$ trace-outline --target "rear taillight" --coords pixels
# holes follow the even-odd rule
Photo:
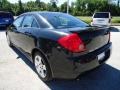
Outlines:
[[[66,49],[72,52],[80,52],[85,51],[85,46],[81,38],[76,34],[72,34],[65,36],[59,39],[58,42],[58,43]]]

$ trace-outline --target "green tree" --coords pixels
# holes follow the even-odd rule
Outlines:
[[[21,0],[18,1],[18,3],[14,3],[14,4],[11,3],[6,0],[0,0],[0,10],[3,11],[9,11],[13,13],[14,15],[18,15],[25,12],[34,11],[60,11],[66,13],[67,11],[67,2],[64,3],[58,7],[57,5],[58,1],[59,0],[50,0],[50,2],[46,4],[47,3],[42,2],[41,0],[31,1],[30,1],[26,3],[22,3]],[[81,15],[83,16],[87,15],[86,16],[90,15],[89,16],[93,15],[94,12],[109,12],[107,11],[112,12],[110,13],[114,16],[116,16],[120,15],[120,7],[115,5],[109,4],[108,5],[108,0],[76,0],[76,2],[74,2],[69,6],[70,10],[69,9],[70,13],[71,14],[77,16]]]
[[[11,11],[11,4],[6,0],[1,0],[0,3],[0,10],[7,11]]]
[[[20,14],[24,12],[24,8],[21,0],[18,1],[19,9],[18,14]]]
[[[35,2],[39,9],[40,7],[41,9],[41,0],[36,0]]]
[[[18,14],[19,9],[18,4],[11,4],[11,8],[14,15],[17,16]]]
[[[57,2],[57,0],[50,0],[51,5],[52,7],[52,11],[58,11]]]
[[[61,5],[60,10],[60,11],[66,13],[67,11],[67,2],[65,2]]]
[[[105,12],[110,11],[114,16],[115,14],[115,12],[120,15],[119,11],[117,6],[108,4],[108,0],[77,0],[76,3],[76,7],[77,13],[75,14],[80,15],[91,15],[95,12]]]

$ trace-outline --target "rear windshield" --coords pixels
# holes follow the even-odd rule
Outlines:
[[[10,13],[1,13],[0,11],[0,18],[12,18],[12,14]]]
[[[109,18],[109,13],[95,13],[94,18]]]
[[[47,20],[53,27],[58,29],[65,28],[71,28],[80,27],[84,27],[89,26],[89,25],[82,21],[70,15],[61,13],[46,13],[48,14],[44,13],[41,13],[42,16],[47,19]]]

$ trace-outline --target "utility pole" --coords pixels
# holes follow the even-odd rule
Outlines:
[[[67,14],[69,14],[69,0],[67,0]]]

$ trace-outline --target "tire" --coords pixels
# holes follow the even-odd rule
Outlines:
[[[12,44],[8,35],[6,35],[8,45],[11,47],[12,47]]]
[[[43,56],[40,52],[36,52],[34,55],[34,65],[37,73],[41,80],[45,82],[48,81],[52,80],[52,75],[50,67],[45,57],[43,57]]]

